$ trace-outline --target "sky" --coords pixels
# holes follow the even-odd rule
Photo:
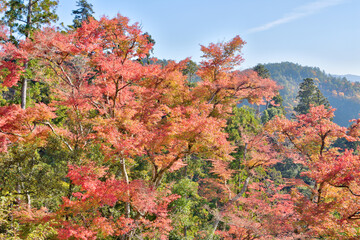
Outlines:
[[[211,0],[87,0],[93,7],[96,19],[102,16],[113,17],[120,14],[129,18],[132,23],[139,22],[144,32],[148,32],[156,42],[154,49],[154,56],[160,59],[166,59],[181,60],[189,57],[196,62],[201,62],[200,45],[228,41],[238,34],[246,43],[242,51],[245,60],[239,69],[251,68],[259,63],[270,63],[288,61],[307,66],[319,67],[327,73],[334,74],[349,74],[360,75],[360,0],[223,0],[219,1]],[[77,8],[75,0],[59,0],[58,14],[61,22],[71,25],[73,18],[71,11]]]

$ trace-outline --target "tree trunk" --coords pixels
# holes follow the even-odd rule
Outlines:
[[[22,109],[26,109],[26,105],[27,91],[27,85],[28,81],[25,77],[22,82],[21,95],[21,107]]]
[[[22,182],[22,187],[23,191],[26,191],[27,204],[29,209],[31,208],[31,197],[29,192],[25,190],[24,184]]]
[[[29,0],[27,8],[27,14],[26,27],[25,36],[26,40],[30,35],[30,31],[32,23],[32,19],[31,17],[32,13],[32,9],[33,1],[31,0]],[[27,93],[27,91],[28,79],[24,78],[22,82],[21,95],[21,107],[22,109],[26,109]],[[24,67],[26,71],[27,67],[28,69],[28,65],[26,62]]]
[[[121,166],[122,174],[127,185],[129,184],[129,180],[126,168],[125,160],[124,158],[120,160]],[[129,218],[130,216],[130,203],[128,202],[125,203],[126,218]],[[130,194],[128,190],[127,193],[128,197],[130,197]]]
[[[127,185],[129,184],[129,179],[126,167],[126,163],[125,158],[121,158],[120,160],[121,174],[123,178]],[[130,218],[131,216],[131,211],[130,204],[129,202],[125,202],[125,216],[126,218]],[[134,229],[129,232],[125,234],[121,237],[121,239],[126,240],[131,240],[135,232],[135,229]],[[130,193],[128,189],[127,194],[130,199]]]
[[[209,240],[212,240],[216,230],[220,221],[220,219],[221,218],[217,217],[213,225],[213,229],[210,235]]]
[[[235,197],[230,200],[219,210],[218,214],[219,215],[215,217],[216,219],[213,225],[213,228],[211,233],[209,237],[209,240],[212,240],[216,230],[218,226],[220,221],[220,217],[221,213],[225,210],[227,206],[232,204],[235,202],[247,191],[249,183],[251,179],[251,175],[252,174],[248,173],[248,177],[246,179],[243,184],[243,186],[241,190]]]
[[[247,149],[248,143],[245,143],[243,157],[244,164],[246,161]],[[240,172],[239,175],[239,179],[238,188],[240,189],[242,183],[240,177]],[[241,170],[241,159],[239,159],[239,173]]]

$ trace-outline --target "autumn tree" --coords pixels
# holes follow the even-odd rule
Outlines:
[[[211,209],[214,215],[215,220],[211,237],[217,235],[225,239],[241,239],[252,238],[265,239],[270,236],[276,236],[280,239],[296,235],[290,222],[297,218],[292,201],[289,195],[281,191],[285,186],[280,173],[271,167],[281,159],[277,157],[277,153],[273,148],[272,143],[261,125],[260,120],[256,118],[254,109],[235,107],[233,114],[228,121],[228,125],[226,129],[229,134],[229,140],[233,141],[236,147],[236,152],[231,155],[235,158],[231,164],[232,178],[226,181],[223,174],[221,175],[226,184],[225,187],[218,183],[214,185],[214,180],[206,181],[207,189],[207,198],[212,201],[216,199],[218,207]],[[276,202],[275,198],[281,198],[282,202]],[[274,227],[273,224],[282,226],[282,228]],[[218,194],[211,193],[215,188]],[[261,212],[256,210],[261,208]]]
[[[341,238],[344,236],[351,238],[357,236],[357,228],[359,227],[356,214],[359,210],[358,197],[359,199],[359,184],[357,178],[358,166],[358,156],[351,150],[332,148],[331,146],[338,138],[345,138],[350,141],[356,140],[358,136],[358,121],[349,129],[339,126],[332,122],[334,109],[327,109],[322,105],[309,108],[309,113],[296,116],[296,119],[292,120],[277,117],[268,123],[268,130],[274,134],[274,141],[276,141],[281,145],[284,152],[297,163],[304,165],[307,169],[303,174],[312,180],[310,184],[296,184],[297,188],[294,189],[293,196],[297,203],[297,210],[301,217],[296,223],[298,230],[314,237],[333,238]]]
[[[278,88],[271,84],[271,80],[261,78],[256,72],[252,71],[239,72],[230,70],[242,61],[241,56],[233,54],[241,48],[242,42],[240,38],[235,38],[231,41],[224,44],[212,44],[208,47],[202,46],[204,60],[201,64],[197,74],[204,80],[197,85],[203,88],[201,96],[210,96],[205,100],[209,103],[214,103],[215,107],[212,111],[210,116],[215,117],[231,115],[231,108],[224,108],[224,106],[233,106],[238,101],[235,96],[231,91],[239,92],[240,99],[246,99],[251,103],[263,103],[261,98],[265,97],[269,101]],[[232,171],[220,161],[216,159],[211,161],[215,169],[211,171],[220,178],[206,181],[210,185],[209,189],[215,188],[219,188],[221,195],[215,197],[220,207],[213,209],[214,223],[210,233],[210,239],[216,234],[220,223],[227,225],[225,220],[229,209],[233,209],[238,201],[247,190],[252,176],[252,171],[259,166],[266,166],[277,161],[272,161],[270,146],[267,142],[266,136],[261,134],[255,135],[243,133],[244,140],[248,147],[248,152],[244,154],[244,158],[241,164],[248,173],[241,184],[241,190],[233,195],[232,191],[226,187],[229,179],[232,175]],[[228,226],[232,226],[235,231],[241,229],[245,231],[245,236],[247,231],[250,231],[252,235],[254,229],[249,229],[245,223],[247,218],[243,215],[238,216],[234,217]],[[253,76],[251,82],[248,82],[249,76]],[[225,105],[225,103],[231,103],[232,100],[234,104]],[[268,95],[270,88],[272,95]],[[257,159],[255,156],[262,156]],[[264,87],[267,86],[267,91]],[[198,90],[195,87],[194,91]]]
[[[187,193],[165,181],[171,172],[175,172],[186,166],[189,160],[203,161],[212,179],[206,181],[225,189],[233,172],[229,167],[235,146],[229,141],[224,129],[234,106],[242,100],[260,104],[274,97],[278,88],[273,80],[262,78],[252,70],[242,71],[234,70],[242,62],[241,51],[244,41],[237,36],[229,41],[200,47],[204,54],[197,73],[202,80],[195,86],[189,86],[187,78],[183,73],[189,60],[177,62],[169,61],[165,67],[159,64],[143,64],[141,60],[147,56],[153,45],[146,34],[142,33],[139,24],[130,24],[128,18],[119,15],[111,20],[103,16],[99,21],[90,18],[77,28],[65,33],[50,27],[33,32],[32,37],[20,42],[18,49],[10,44],[4,44],[1,53],[3,62],[2,69],[7,72],[3,82],[10,85],[18,83],[24,68],[23,62],[35,58],[40,69],[34,73],[34,79],[48,85],[53,97],[48,105],[38,104],[31,108],[21,109],[16,104],[0,108],[3,113],[0,119],[1,150],[7,155],[8,147],[19,141],[28,144],[39,141],[34,147],[45,156],[51,152],[43,150],[55,139],[62,149],[66,149],[65,159],[68,164],[68,174],[61,179],[68,191],[58,190],[63,196],[61,203],[51,211],[26,207],[18,211],[16,216],[21,220],[23,225],[39,226],[46,222],[55,230],[58,238],[92,239],[117,235],[125,240],[136,237],[166,239],[172,228],[168,209],[169,203],[191,207],[191,202],[183,201]],[[249,148],[241,164],[249,171],[240,191],[230,198],[220,197],[217,215],[213,212],[214,226],[209,230],[216,232],[223,216],[230,214],[229,209],[240,207],[238,201],[248,189],[253,169],[259,166],[269,166],[274,160],[267,136],[260,130],[259,134],[245,133],[241,136]],[[185,236],[190,228],[187,221],[173,223],[182,228]],[[235,220],[229,225],[244,228],[244,224],[236,225]],[[16,61],[5,64],[8,56]],[[195,184],[188,183],[189,188],[194,189]],[[195,217],[187,220],[195,221]],[[241,219],[241,213],[236,219]]]

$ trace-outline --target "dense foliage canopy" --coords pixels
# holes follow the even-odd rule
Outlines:
[[[11,41],[9,33],[3,28],[0,55],[0,88],[2,92],[0,113],[0,238],[9,239],[294,239],[324,238],[335,239],[358,237],[359,226],[359,156],[356,151],[332,147],[337,140],[358,141],[360,121],[355,119],[349,130],[332,122],[334,109],[311,105],[308,113],[298,115],[291,120],[286,118],[278,85],[265,74],[265,69],[236,71],[243,60],[241,53],[244,42],[238,35],[226,42],[202,45],[202,61],[199,65],[187,59],[179,62],[149,59],[154,42],[150,36],[142,31],[138,23],[131,24],[128,18],[119,15],[113,18],[104,17],[98,20],[88,16],[80,25],[66,30],[49,27],[34,30],[30,36],[17,42]],[[20,87],[25,77],[30,81],[29,100],[25,108],[20,107]],[[279,167],[289,163],[301,167],[300,176],[286,178],[276,169],[294,170]],[[258,109],[236,106],[245,99],[248,103],[266,106],[267,119],[261,118]]]

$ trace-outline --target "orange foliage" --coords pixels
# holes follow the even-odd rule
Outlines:
[[[333,148],[330,145],[340,138],[345,138],[350,141],[358,140],[358,121],[348,129],[339,126],[332,122],[333,113],[333,109],[328,110],[321,106],[311,108],[309,113],[297,116],[297,120],[292,120],[277,118],[268,123],[268,130],[274,134],[273,137],[280,143],[290,143],[283,149],[285,153],[292,152],[297,152],[301,157],[300,162],[309,169],[304,174],[314,181],[315,185],[311,190],[312,194],[310,199],[295,190],[293,196],[297,203],[296,207],[301,217],[298,223],[302,230],[316,236],[330,236],[334,238],[340,237],[344,235],[352,237],[356,236],[359,225],[358,221],[351,221],[352,217],[360,210],[360,205],[358,199],[360,196],[359,180],[360,170],[360,156],[349,150],[341,151],[341,149]]]
[[[203,79],[195,87],[190,88],[186,78],[182,73],[188,59],[178,63],[172,62],[165,66],[154,64],[143,64],[140,60],[147,55],[152,46],[141,31],[139,24],[130,25],[128,18],[119,15],[112,19],[104,17],[98,21],[94,19],[84,22],[80,28],[64,33],[50,27],[34,32],[32,38],[20,43],[19,49],[10,44],[3,45],[0,57],[2,62],[1,69],[9,72],[3,84],[10,87],[18,82],[24,61],[35,58],[41,69],[35,73],[35,80],[51,85],[55,100],[48,106],[40,104],[22,111],[18,106],[1,107],[0,130],[1,150],[6,152],[6,147],[19,139],[27,140],[44,135],[51,131],[63,141],[70,150],[86,147],[89,142],[100,144],[106,160],[122,163],[126,171],[124,160],[132,162],[134,158],[141,156],[149,162],[152,168],[150,181],[118,179],[108,174],[105,169],[92,163],[80,166],[70,165],[68,176],[73,184],[81,187],[80,191],[73,194],[70,198],[64,197],[59,210],[52,217],[58,230],[58,238],[95,239],[98,233],[104,236],[115,235],[125,235],[137,228],[145,228],[144,237],[160,239],[165,239],[171,229],[170,220],[167,216],[167,205],[178,197],[157,189],[163,177],[167,172],[176,170],[185,165],[182,160],[188,156],[193,155],[213,161],[213,172],[222,176],[225,181],[232,175],[227,165],[232,158],[230,154],[234,149],[224,132],[227,117],[234,105],[245,98],[252,103],[263,103],[263,99],[270,100],[276,93],[279,88],[273,80],[260,78],[254,71],[249,70],[241,72],[234,69],[242,62],[240,51],[244,43],[238,36],[226,43],[211,44],[207,47],[201,46],[204,59],[197,74]],[[262,137],[255,138],[248,143],[253,146],[252,157],[248,164],[265,166],[274,160],[267,146],[258,147],[266,142]],[[105,218],[101,212],[103,206],[113,207],[116,203],[130,205],[136,216],[122,216],[117,219],[110,217]],[[52,126],[50,122],[55,117],[54,110],[60,106],[66,107],[66,122],[60,126]],[[148,215],[156,216],[153,220],[149,220]],[[41,123],[41,127],[34,128]]]

